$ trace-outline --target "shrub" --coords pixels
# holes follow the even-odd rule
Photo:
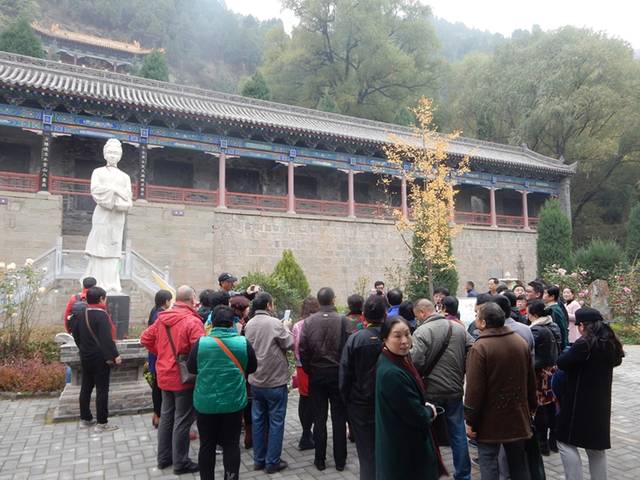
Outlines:
[[[620,340],[624,345],[640,345],[640,325],[638,324],[614,323],[610,325]]]
[[[634,264],[630,266],[624,266],[618,267],[614,273],[608,278],[609,292],[609,296],[608,301],[614,320],[619,320],[628,324],[640,322],[640,264]]]
[[[556,265],[550,265],[543,273],[542,278],[547,282],[553,285],[557,285],[561,291],[565,288],[569,288],[575,293],[576,299],[581,305],[590,305],[590,291],[589,287],[590,283],[587,270],[577,270],[571,273]]]
[[[30,393],[59,391],[64,387],[66,370],[64,365],[60,363],[49,363],[45,362],[39,357],[27,359],[4,359],[0,365],[0,391],[17,392],[30,392]]]
[[[286,309],[291,309],[292,319],[298,314],[303,297],[300,297],[298,292],[292,288],[280,278],[273,275],[269,275],[259,272],[251,272],[241,278],[237,288],[241,291],[253,284],[261,286],[263,290],[272,295],[275,303],[275,315],[281,317]]]
[[[559,266],[568,270],[572,269],[572,250],[571,229],[570,222],[560,205],[559,201],[553,199],[547,201],[541,210],[539,217],[537,247],[537,259],[538,271],[540,275],[546,270],[553,265]]]
[[[630,211],[627,226],[627,233],[625,247],[625,251],[627,259],[630,263],[634,263],[640,259],[640,203],[636,203]]]
[[[309,285],[305,275],[302,269],[296,261],[291,250],[284,250],[282,258],[278,263],[275,268],[272,276],[277,277],[290,287],[300,298],[304,298],[309,295],[310,291]]]
[[[624,253],[621,247],[615,241],[607,240],[594,239],[587,245],[577,250],[575,254],[575,263],[583,269],[587,271],[587,275],[589,282],[599,279],[608,279],[617,267],[624,262]]]
[[[420,249],[414,236],[414,247],[412,251],[412,257],[409,268],[409,280],[407,284],[407,298],[415,300],[422,298],[431,298],[428,279],[428,270],[424,260],[420,253]],[[452,295],[456,295],[459,281],[457,270],[454,268],[446,268],[435,266],[433,272],[433,284],[434,288],[443,287],[448,289]]]

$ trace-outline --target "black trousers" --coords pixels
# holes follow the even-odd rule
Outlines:
[[[327,372],[315,372],[310,377],[310,396],[313,410],[314,426],[313,437],[315,444],[315,460],[324,462],[326,458],[327,436],[327,429],[326,425],[330,403],[333,434],[333,454],[336,466],[345,466],[347,456],[346,409],[339,391],[337,370],[327,368]]]
[[[97,423],[104,424],[108,422],[108,399],[110,376],[110,367],[102,360],[96,360],[92,361],[86,360],[81,360],[81,388],[79,397],[80,413],[81,420],[91,421],[93,418],[90,407],[90,403],[91,397],[94,387],[96,388],[96,413]]]
[[[154,374],[154,378],[152,388],[152,396],[153,408],[154,414],[160,417],[161,413],[162,397],[162,392],[157,383],[157,378]]]
[[[312,428],[314,419],[313,416],[313,410],[310,397],[306,396],[300,395],[299,399],[298,410],[299,421],[300,421],[302,428],[302,438],[311,440],[312,436]]]
[[[201,480],[213,480],[216,460],[216,445],[221,445],[223,452],[224,479],[239,479],[240,455],[240,438],[243,410],[234,413],[218,414],[207,414],[197,413],[197,424],[200,437],[200,448],[198,458]]]
[[[349,405],[347,408],[351,431],[354,435],[360,468],[360,480],[375,480],[375,407],[371,406],[355,405]]]

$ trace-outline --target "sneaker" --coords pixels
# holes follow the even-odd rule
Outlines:
[[[80,420],[80,426],[86,428],[88,428],[96,425],[96,423],[97,423],[95,419],[91,420]]]
[[[96,424],[95,428],[95,432],[97,433],[114,431],[120,428],[116,425],[111,424],[107,423],[103,423],[105,424]]]

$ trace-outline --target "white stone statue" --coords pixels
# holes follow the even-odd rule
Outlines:
[[[121,292],[120,277],[119,273],[126,213],[132,206],[132,193],[130,176],[116,167],[122,156],[122,147],[120,141],[116,139],[109,139],[103,149],[103,155],[108,165],[94,169],[91,178],[91,195],[97,204],[92,217],[92,228],[86,243],[85,252],[89,258],[88,266],[84,277],[94,277],[97,281],[97,286],[104,288],[108,292]]]

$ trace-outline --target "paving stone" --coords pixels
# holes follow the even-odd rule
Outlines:
[[[80,428],[78,422],[45,424],[43,413],[56,404],[55,398],[38,399],[0,400],[0,480],[30,479],[35,480],[98,479],[196,479],[196,475],[175,476],[170,468],[160,471],[156,465],[156,443],[157,431],[152,428],[150,414],[120,416],[110,419],[121,428],[114,432],[96,434],[93,430]],[[614,370],[612,425],[612,449],[608,451],[609,478],[613,480],[640,480],[640,431],[637,427],[640,411],[637,393],[640,389],[640,346],[628,346],[622,366]],[[242,449],[240,477],[244,479],[301,480],[358,480],[359,470],[354,444],[349,442],[347,466],[344,472],[336,472],[331,455],[332,445],[329,433],[327,468],[324,472],[317,471],[313,465],[313,451],[299,452],[296,447],[300,432],[297,411],[298,396],[295,391],[289,398],[284,443],[283,457],[291,467],[277,474],[267,476],[263,471],[253,472],[252,451]],[[565,479],[559,454],[544,458],[548,480]],[[453,472],[450,450],[443,447],[442,453],[450,472]],[[196,440],[191,446],[190,453],[192,459],[196,460],[199,444]],[[221,456],[218,454],[216,476],[222,479]],[[479,479],[479,471],[474,467],[473,480]],[[589,478],[588,467],[584,464],[585,479]],[[582,457],[586,462],[586,454],[582,451]]]

